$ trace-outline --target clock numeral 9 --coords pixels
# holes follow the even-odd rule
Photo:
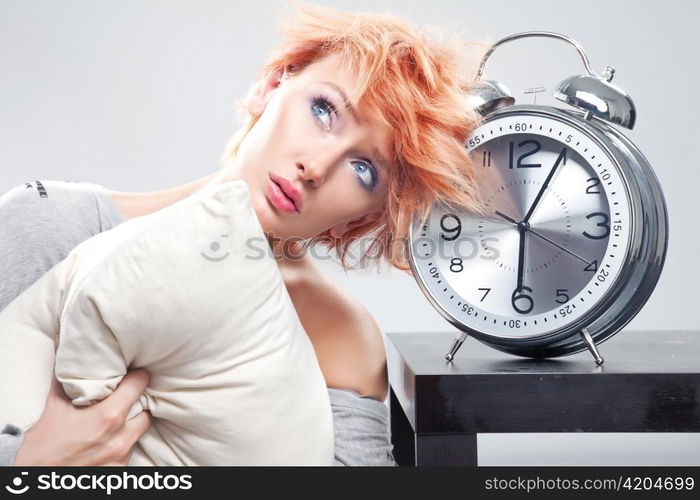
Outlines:
[[[523,292],[524,291],[532,293],[532,289],[524,285],[521,290],[517,289],[513,292],[511,299],[511,303],[514,310],[521,314],[527,314],[531,312],[534,307],[534,301],[531,296]],[[523,309],[516,304],[519,300],[522,306],[523,302],[527,304]]]
[[[446,233],[454,233],[453,235],[448,237],[441,233],[442,238],[447,241],[451,241],[455,240],[460,236],[462,228],[460,218],[453,214],[446,214],[441,217],[440,224],[441,229]],[[449,219],[455,220],[454,227],[447,227],[444,222]]]
[[[603,239],[609,236],[610,232],[609,220],[609,216],[602,212],[597,212],[586,215],[586,218],[589,219],[596,217],[602,218],[602,222],[597,222],[596,226],[604,228],[604,233],[601,235],[592,235],[585,231],[581,234],[587,238],[596,240]]]
[[[534,154],[540,151],[541,145],[538,141],[534,140],[526,140],[519,143],[517,147],[522,147],[528,145],[534,146],[534,149],[523,153],[517,158],[516,167],[514,168],[537,168],[541,167],[541,164],[527,164],[522,162],[525,158]],[[514,159],[514,144],[511,140],[509,143],[509,169],[513,169]]]

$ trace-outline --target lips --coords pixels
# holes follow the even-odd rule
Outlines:
[[[302,198],[300,193],[289,180],[281,176],[271,173],[270,172],[269,177],[272,184],[270,187],[270,193],[274,198],[278,194],[282,194],[292,205],[297,213],[301,212],[302,204]],[[283,200],[276,200],[282,202],[281,204],[284,205]]]

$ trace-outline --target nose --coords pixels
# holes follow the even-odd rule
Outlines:
[[[308,162],[305,163],[297,162],[298,173],[303,182],[310,187],[318,188],[323,184],[330,168],[330,164],[322,165],[321,162],[312,163]]]
[[[319,187],[325,182],[335,166],[346,160],[348,146],[345,142],[337,141],[332,144],[324,144],[323,147],[315,148],[307,157],[298,159],[296,163],[299,177],[305,185],[315,188]]]

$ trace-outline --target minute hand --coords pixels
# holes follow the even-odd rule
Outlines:
[[[545,192],[557,169],[562,161],[566,165],[566,152],[568,148],[564,147],[558,157],[554,165],[550,171],[545,181],[528,211],[523,220],[523,222],[529,222],[530,217],[531,217],[539,203]]]

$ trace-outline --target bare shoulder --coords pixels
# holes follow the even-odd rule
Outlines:
[[[303,325],[313,345],[328,387],[354,390],[362,396],[369,396],[383,401],[387,397],[388,388],[385,347],[382,333],[376,321],[366,307],[334,282],[307,256],[298,261],[280,266],[285,283]]]

